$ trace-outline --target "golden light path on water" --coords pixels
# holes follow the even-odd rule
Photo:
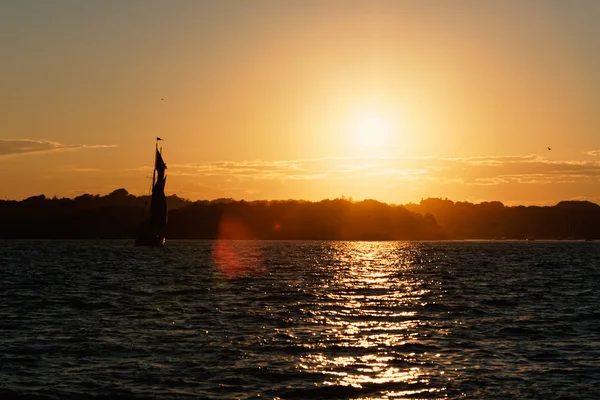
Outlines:
[[[267,305],[266,309],[278,316],[279,322],[271,339],[264,337],[263,342],[282,349],[296,348],[287,359],[318,386],[334,388],[346,387],[359,390],[362,394],[361,398],[444,398],[449,383],[457,376],[455,368],[450,368],[454,357],[444,345],[453,326],[449,320],[442,299],[446,293],[438,275],[440,253],[426,254],[419,243],[397,242],[302,242],[278,246],[293,246],[295,252],[287,253],[289,258],[277,268],[271,266],[273,253],[255,241],[238,241],[220,240],[213,245],[213,257],[215,264],[224,276],[236,279],[243,276],[270,276],[282,302]]]
[[[424,287],[424,281],[410,271],[418,266],[413,247],[396,243],[383,242],[341,242],[332,244],[328,264],[335,271],[310,293],[318,300],[302,310],[315,329],[309,335],[319,337],[303,345],[315,350],[311,354],[302,356],[297,366],[308,372],[325,374],[328,378],[323,384],[361,387],[384,384],[384,398],[394,398],[443,391],[443,388],[428,388],[430,369],[426,373],[419,365],[428,364],[431,368],[432,358],[438,358],[440,354],[419,353],[410,349],[411,345],[427,342],[419,326],[426,324],[420,318],[418,309],[426,305],[421,298],[430,292]],[[416,387],[412,390],[393,390],[393,386]]]

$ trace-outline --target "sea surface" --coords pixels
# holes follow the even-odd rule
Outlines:
[[[459,399],[600,399],[600,242],[408,242],[268,241],[168,241],[165,248],[138,248],[130,241],[0,241],[0,399],[84,399],[88,398],[215,399]]]

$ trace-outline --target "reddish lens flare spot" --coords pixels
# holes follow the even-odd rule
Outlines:
[[[248,228],[237,218],[224,216],[220,222],[218,239],[213,246],[212,255],[213,261],[219,271],[229,278],[234,278],[250,274],[259,272],[262,266],[260,250],[256,243],[252,242],[256,238]]]

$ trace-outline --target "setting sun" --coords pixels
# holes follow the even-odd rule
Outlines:
[[[379,117],[370,115],[371,116],[363,116],[358,119],[354,128],[354,136],[357,143],[362,146],[370,148],[379,148],[384,146],[387,144],[389,135],[389,127],[386,121]]]

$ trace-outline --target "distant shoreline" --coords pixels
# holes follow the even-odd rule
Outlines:
[[[178,242],[216,242],[220,241],[239,242],[337,242],[348,242],[407,243],[511,243],[519,243],[535,245],[537,243],[600,243],[600,239],[587,240],[585,239],[540,239],[533,241],[517,239],[501,240],[479,239],[442,239],[404,240],[353,240],[331,239],[217,239],[194,239],[168,238],[167,243]],[[0,242],[24,241],[31,242],[37,241],[60,242],[70,241],[75,242],[133,242],[136,238],[38,238],[0,238]]]
[[[167,239],[212,240],[216,239],[253,240],[325,240],[348,241],[437,241],[441,240],[462,241],[588,241],[600,239],[600,205],[586,201],[564,201],[552,206],[505,206],[499,202],[471,203],[432,198],[423,200],[418,204],[392,205],[373,200],[353,201],[345,198],[313,202],[296,200],[252,201],[225,199],[192,202],[173,195],[168,197],[169,219],[165,232]],[[134,196],[121,188],[105,196],[87,194],[71,199],[46,198],[43,194],[20,201],[0,201],[0,217],[3,222],[0,238],[7,239],[133,239],[138,235],[146,210],[147,196]]]

